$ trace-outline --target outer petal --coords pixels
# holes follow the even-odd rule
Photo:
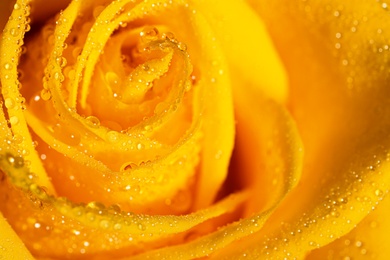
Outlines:
[[[388,195],[378,206],[375,211],[370,214],[349,233],[326,246],[317,250],[312,251],[306,258],[307,259],[374,259],[386,259],[390,254],[390,250],[388,244],[388,239],[390,231],[390,222],[388,221],[390,217],[390,197]]]
[[[10,128],[13,133],[13,137],[18,148],[18,154],[30,162],[29,168],[36,174],[39,184],[46,187],[51,193],[55,193],[54,189],[33,146],[33,143],[24,115],[25,104],[26,100],[20,94],[20,85],[17,68],[20,56],[22,52],[23,39],[26,32],[30,30],[29,17],[30,11],[29,0],[16,2],[12,11],[12,15],[20,19],[9,19],[4,29],[0,43],[0,51],[2,66],[0,67],[1,91],[3,96],[5,109],[7,109],[7,115]],[[0,134],[2,141],[6,142],[5,129],[1,129]],[[5,111],[1,110],[2,118]]]
[[[293,120],[281,105],[272,100],[264,98],[260,95],[249,95],[245,93],[237,93],[236,98],[238,127],[237,128],[237,154],[233,156],[233,161],[238,164],[233,167],[239,174],[234,181],[237,186],[241,181],[241,185],[247,187],[250,192],[251,196],[246,208],[246,218],[223,227],[212,233],[193,240],[186,244],[168,247],[146,253],[136,257],[133,259],[194,259],[215,254],[216,260],[225,255],[227,259],[235,259],[237,255],[229,256],[229,249],[235,248],[241,239],[261,231],[269,217],[278,207],[285,197],[295,186],[300,178],[302,161],[302,151],[301,142]]]
[[[336,1],[271,1],[263,2],[253,1],[253,5],[264,18],[284,63],[291,83],[291,110],[298,123],[305,147],[306,155],[302,179],[296,190],[286,200],[266,226],[262,232],[237,243],[235,248],[224,252],[225,258],[234,251],[237,256],[267,257],[269,259],[300,258],[312,249],[323,246],[347,233],[369,214],[388,192],[390,185],[390,168],[388,156],[390,145],[389,133],[390,127],[388,123],[390,119],[388,83],[389,72],[387,68],[389,57],[387,43],[388,35],[387,6],[380,3],[368,1],[351,2],[341,5]]]
[[[3,216],[0,211],[0,259],[11,259],[9,260],[25,259],[27,260],[34,259],[23,243],[7,222]]]
[[[262,20],[241,0],[234,1],[210,0],[212,1],[201,0],[197,1],[190,1],[203,13],[214,30],[214,32],[221,44],[228,59],[231,71],[234,72],[234,77],[240,77],[240,85],[234,87],[246,89],[251,88],[264,93],[278,101],[282,102],[286,100],[288,92],[287,81],[283,66],[278,58],[274,48]]]

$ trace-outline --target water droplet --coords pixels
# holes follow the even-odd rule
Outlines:
[[[77,236],[81,234],[81,232],[79,230],[73,229],[72,232],[74,234]]]
[[[24,31],[27,32],[31,30],[31,28],[30,24],[26,23],[24,26]],[[29,21],[31,21],[30,18]]]
[[[11,36],[16,37],[20,34],[20,30],[17,28],[11,28],[10,31]]]
[[[145,39],[150,41],[151,40],[157,40],[158,34],[159,32],[157,28],[153,27],[146,27],[140,32],[140,36]]]
[[[108,210],[108,212],[115,214],[117,214],[121,212],[121,210],[120,206],[116,205],[118,204],[114,204],[110,206],[109,206],[107,210]]]
[[[12,69],[13,66],[9,63],[5,63],[4,66],[5,69],[8,70]]]
[[[332,211],[331,214],[332,216],[337,218],[338,216],[339,218],[340,214],[338,211]]]
[[[9,120],[11,125],[17,125],[19,122],[19,118],[15,116],[12,116]]]
[[[13,139],[14,143],[19,144],[23,142],[24,138],[23,136],[19,134],[15,134],[12,139]]]
[[[58,72],[55,72],[54,75],[54,79],[58,81],[63,82],[65,78],[64,77],[62,74],[63,73]]]
[[[87,208],[98,210],[104,210],[105,208],[105,207],[102,203],[98,202],[90,202],[87,204]]]
[[[20,4],[16,3],[14,5],[14,9],[17,10],[19,10],[21,8]]]
[[[171,41],[172,42],[177,42],[175,36],[172,32],[165,32],[167,33],[163,33],[161,37],[162,39],[166,39]]]
[[[106,136],[108,140],[108,141],[113,143],[118,141],[118,132],[114,131],[110,131],[108,132],[107,132]]]
[[[109,227],[109,221],[107,220],[101,220],[100,222],[100,226],[101,228],[105,228],[105,229]]]
[[[112,88],[118,87],[120,84],[120,79],[118,75],[114,72],[107,72],[105,75],[105,79],[108,85]]]
[[[67,62],[66,58],[64,57],[57,57],[56,60],[57,64],[62,68],[66,66]]]
[[[116,230],[120,230],[122,226],[121,224],[117,223],[114,225],[114,229]]]
[[[144,147],[144,144],[140,143],[137,144],[137,149],[140,150],[144,149],[145,145]]]
[[[15,104],[14,100],[11,98],[6,98],[5,100],[5,104],[6,108],[10,109],[14,108]]]
[[[182,51],[186,51],[187,49],[187,47],[185,43],[179,42],[177,45],[180,50]]]
[[[119,21],[119,26],[123,28],[126,27],[127,27],[128,24],[125,22],[121,21],[120,23]]]
[[[140,186],[138,185],[134,185],[133,187],[133,191],[136,193],[140,193]]]
[[[97,117],[93,116],[89,116],[85,119],[87,120],[87,124],[95,128],[99,127],[100,123],[100,121]]]
[[[130,162],[123,164],[120,169],[120,171],[127,171],[135,168],[139,166],[138,165],[134,163]],[[125,188],[125,190],[129,190],[130,189],[130,185],[127,185]]]
[[[139,223],[138,226],[139,230],[144,231],[146,230],[146,228],[143,224]]]
[[[50,100],[52,96],[51,97],[51,93],[50,91],[46,89],[42,89],[42,90],[40,94],[40,95],[42,99],[42,100],[46,101]]]
[[[375,195],[379,197],[383,196],[383,191],[379,189],[378,189],[376,190],[375,191]]]
[[[34,226],[37,230],[38,229],[41,227],[41,224],[37,222],[34,224]]]
[[[17,156],[13,156],[12,154],[8,153],[5,156],[5,157],[9,164],[10,164],[14,167],[16,168],[20,168],[24,166],[24,161],[23,157]]]

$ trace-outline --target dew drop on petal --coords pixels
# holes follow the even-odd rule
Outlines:
[[[20,168],[24,166],[24,161],[23,157],[17,156],[13,156],[12,154],[8,153],[5,156],[5,157],[8,163],[14,167],[15,168]]]
[[[106,136],[108,140],[108,141],[113,143],[118,141],[118,132],[114,131],[110,131],[108,132],[107,132]]]
[[[96,202],[90,202],[87,204],[87,208],[95,209],[97,210],[101,210],[105,209],[105,207],[102,203]]]
[[[100,123],[100,121],[97,117],[93,116],[89,116],[86,118],[88,125],[89,125],[95,128],[99,127]]]
[[[138,225],[139,230],[143,231],[147,229],[146,228],[145,225],[144,225],[140,223]]]
[[[11,98],[6,98],[5,100],[5,104],[6,108],[10,109],[14,108],[15,104],[14,100]]]
[[[185,43],[179,42],[177,45],[180,50],[182,51],[186,51],[187,49],[187,47]]]
[[[40,95],[42,99],[42,100],[46,101],[50,100],[52,96],[51,95],[50,91],[46,89],[43,89],[40,94]]]
[[[379,197],[381,197],[383,195],[383,191],[379,189],[375,190],[375,195]]]
[[[9,120],[11,125],[17,125],[19,122],[19,118],[15,116],[12,116]]]
[[[120,79],[118,75],[114,72],[107,72],[105,75],[105,79],[108,85],[112,88],[114,88],[120,85]]]
[[[11,36],[16,37],[20,34],[20,30],[17,28],[11,28],[10,31]]]
[[[107,220],[101,220],[100,222],[100,226],[101,228],[105,228],[105,229],[109,227],[109,221]]]
[[[144,147],[144,144],[140,143],[137,144],[137,149],[140,150],[144,149],[145,145]]]
[[[140,36],[145,39],[148,40],[156,40],[159,32],[157,28],[153,27],[146,27],[140,32]]]
[[[122,227],[122,225],[118,223],[117,222],[114,226],[115,231],[116,230],[120,230]]]
[[[9,63],[5,63],[4,66],[5,69],[8,70],[12,69],[14,67]]]

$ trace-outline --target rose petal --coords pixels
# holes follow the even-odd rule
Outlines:
[[[224,51],[229,63],[231,71],[240,76],[241,84],[247,88],[252,88],[256,89],[280,102],[286,101],[288,93],[287,81],[283,66],[280,61],[262,20],[242,1],[229,1],[215,0],[209,1],[202,0],[198,1],[192,1],[195,7],[201,11],[211,26]]]
[[[390,230],[390,222],[388,221],[390,216],[390,197],[386,196],[373,212],[371,213],[350,232],[347,234],[328,245],[319,249],[312,251],[305,259],[330,259],[328,258],[353,259],[365,258],[374,259],[386,259],[389,254],[388,237]],[[376,193],[380,196],[380,190]]]
[[[246,182],[251,193],[251,199],[248,204],[247,209],[248,217],[244,219],[221,228],[217,231],[194,240],[189,243],[160,249],[139,255],[133,259],[144,259],[148,257],[154,259],[165,257],[169,259],[193,259],[210,255],[215,252],[217,260],[222,255],[231,259],[228,253],[223,253],[230,248],[236,248],[236,244],[242,239],[261,230],[269,217],[277,208],[289,192],[297,183],[300,177],[302,161],[302,151],[301,142],[294,122],[288,113],[281,105],[272,100],[260,96],[241,94],[236,100],[238,107],[238,136],[239,147],[243,161],[238,170]],[[248,149],[244,153],[241,149]]]
[[[0,74],[2,87],[1,89],[7,111],[7,115],[13,134],[13,138],[19,139],[16,143],[18,144],[19,155],[23,156],[26,160],[30,162],[30,169],[37,177],[37,181],[41,186],[45,186],[50,193],[55,193],[54,188],[50,181],[34,148],[31,136],[29,132],[25,118],[24,119],[25,100],[21,95],[19,90],[20,84],[18,77],[18,73],[17,69],[19,56],[22,51],[23,38],[26,31],[30,30],[28,16],[30,12],[29,1],[17,1],[14,6],[12,17],[20,17],[20,20],[16,19],[9,20],[3,31],[0,48],[0,52],[2,64],[0,68]],[[7,141],[7,136],[3,134],[8,130],[0,129],[1,140]],[[3,108],[0,113],[4,113]],[[4,143],[4,147],[8,146]]]
[[[59,59],[66,48],[64,43],[74,20],[87,4],[79,1],[75,1],[59,15],[52,54],[49,58],[44,84],[45,90],[49,90],[55,109],[30,110],[26,116],[31,128],[49,145],[85,166],[101,170],[97,176],[85,175],[85,182],[99,183],[96,179],[107,177],[116,180],[122,176],[130,181],[138,174],[146,181],[142,182],[145,199],[150,199],[147,189],[154,192],[154,196],[163,196],[172,191],[172,186],[161,184],[159,188],[153,191],[152,182],[148,182],[152,173],[158,173],[161,161],[176,161],[181,155],[190,157],[183,165],[193,173],[199,158],[189,153],[198,154],[200,133],[196,131],[201,127],[206,133],[204,137],[203,165],[216,176],[212,181],[205,179],[209,173],[205,171],[198,186],[200,192],[199,201],[205,205],[212,203],[220,185],[225,180],[233,142],[233,113],[231,95],[227,77],[218,72],[225,69],[222,53],[215,54],[214,48],[218,47],[213,41],[202,17],[195,17],[191,26],[196,27],[200,25],[199,37],[204,37],[203,46],[199,47],[210,60],[206,66],[199,68],[201,75],[194,96],[193,111],[195,120],[188,132],[180,139],[178,143],[167,149],[169,153],[154,164],[139,165],[138,169],[130,174],[111,173],[106,165],[100,162],[106,160],[102,155],[99,162],[81,150],[74,149],[74,129],[80,130],[78,138],[86,138],[92,144],[101,142],[93,148],[106,152],[106,157],[115,157],[115,153],[111,152],[110,146],[121,147],[123,143],[115,144],[106,141],[122,141],[123,135],[107,136],[107,129],[92,126],[70,109],[62,96],[62,68],[63,60]],[[1,169],[7,173],[9,178],[1,185],[4,203],[1,210],[12,219],[12,224],[31,250],[37,254],[51,256],[82,254],[88,250],[89,254],[101,253],[128,254],[159,246],[161,239],[179,232],[185,232],[197,225],[210,219],[236,210],[246,197],[241,194],[230,196],[205,209],[181,216],[150,216],[123,212],[115,206],[107,208],[98,203],[78,204],[48,195],[46,191],[30,180],[31,172],[21,163],[15,164],[20,158],[14,156],[18,148],[8,147],[8,151],[3,151],[5,160],[1,160]],[[140,3],[133,11],[143,17],[145,10],[156,11],[153,7],[164,8],[150,1]],[[172,84],[180,87],[178,92],[182,91],[189,70],[184,66],[173,75],[180,76],[182,72],[184,77],[179,84]],[[112,2],[113,8],[102,14],[104,18],[114,15],[123,2]],[[127,21],[127,13],[117,16],[113,23],[107,26],[113,30],[122,21]],[[190,179],[176,169],[166,171],[180,181]],[[52,130],[59,125],[48,125],[56,118],[57,112],[60,116],[60,123],[64,124],[59,132]],[[118,191],[116,184],[111,181],[108,186]],[[171,239],[173,244],[181,242],[180,237]],[[51,116],[40,112],[57,111]],[[36,86],[32,83],[31,88],[25,88],[27,93]],[[145,202],[140,199],[136,201],[141,205]],[[80,252],[74,252],[75,245]],[[185,59],[186,52],[180,53]],[[116,194],[112,198],[122,198]],[[103,34],[98,37],[111,36]],[[205,110],[201,104],[206,103]],[[13,208],[16,203],[19,209]],[[87,74],[93,74],[91,69]],[[210,61],[217,62],[217,66]],[[215,100],[216,95],[221,98]],[[180,182],[178,187],[184,186]],[[212,191],[207,188],[212,187]]]
[[[291,1],[275,1],[266,3],[252,2],[264,18],[284,62],[291,82],[291,107],[301,132],[306,154],[302,179],[296,190],[287,199],[268,223],[263,231],[236,244],[236,248],[224,251],[225,257],[234,251],[234,255],[250,255],[254,257],[266,256],[270,259],[301,258],[309,251],[327,244],[350,231],[364,218],[370,213],[389,191],[390,186],[388,150],[390,146],[390,141],[388,137],[390,112],[387,80],[390,73],[383,68],[387,66],[389,54],[385,50],[388,38],[386,28],[387,12],[382,4],[363,1],[357,5],[352,2],[344,2],[342,6],[336,1],[330,1],[318,3]]]
[[[11,180],[19,180],[16,185],[5,182],[1,183],[1,194],[8,194],[1,199],[7,202],[1,205],[1,211],[11,219],[14,227],[31,251],[42,256],[55,256],[66,255],[74,253],[78,254],[84,250],[84,255],[87,250],[90,255],[95,253],[125,255],[134,253],[158,246],[167,239],[173,242],[180,242],[181,238],[173,236],[178,233],[184,232],[201,223],[213,218],[234,210],[248,197],[243,193],[230,196],[206,209],[186,215],[178,216],[167,215],[163,216],[155,216],[123,212],[117,207],[105,207],[98,203],[90,203],[86,205],[80,205],[72,203],[65,199],[51,197],[36,185],[29,183],[23,175],[27,173],[25,168],[16,168],[3,160],[1,166]],[[74,252],[68,249],[76,247],[82,251]],[[15,205],[23,209],[23,211],[15,210]],[[84,245],[86,240],[89,246]]]
[[[0,248],[1,252],[0,253],[0,257],[6,259],[24,259],[28,260],[30,259],[34,259],[23,243],[14,231],[0,212]]]

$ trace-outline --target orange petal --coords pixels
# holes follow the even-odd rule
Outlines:
[[[300,178],[302,161],[302,148],[298,133],[294,122],[288,113],[281,105],[270,99],[266,99],[261,96],[247,95],[242,92],[236,96],[238,127],[237,131],[238,139],[239,158],[235,158],[240,163],[236,169],[251,192],[251,199],[247,202],[246,213],[248,217],[221,228],[217,231],[204,236],[185,244],[163,248],[143,254],[133,259],[143,259],[147,257],[157,259],[163,256],[169,259],[192,259],[207,256],[215,252],[217,260],[222,255],[229,259],[238,257],[234,254],[230,255],[229,249],[235,249],[238,242],[260,231],[270,216],[278,207],[285,197],[295,186]]]
[[[24,259],[28,260],[30,259],[34,259],[23,243],[14,231],[0,212],[0,251],[0,258],[7,259]]]
[[[288,94],[287,78],[283,66],[280,61],[263,22],[257,14],[248,6],[241,1],[230,1],[214,0],[210,1],[201,0],[197,1],[192,1],[195,7],[201,11],[213,29],[214,32],[223,49],[229,63],[229,68],[235,75],[240,77],[242,87],[255,89],[280,102],[285,102]]]
[[[317,250],[313,250],[305,259],[337,259],[335,258],[344,259],[386,259],[390,253],[390,250],[388,246],[388,238],[390,230],[390,222],[388,221],[390,217],[390,197],[386,196],[373,212],[371,213],[350,232],[342,237],[341,237],[330,244]],[[376,191],[379,196],[381,191]]]
[[[24,117],[25,104],[26,100],[20,93],[20,83],[18,77],[18,73],[17,69],[20,55],[22,51],[22,47],[24,34],[31,29],[28,17],[30,13],[29,1],[17,1],[14,6],[12,14],[13,17],[20,17],[20,19],[15,19],[9,20],[4,29],[0,46],[0,50],[2,65],[0,68],[1,83],[2,87],[1,89],[7,114],[9,124],[13,133],[13,138],[17,140],[18,153],[26,159],[30,164],[30,169],[37,177],[37,181],[41,186],[45,186],[50,193],[56,193],[33,146],[32,139],[28,129],[27,123]],[[1,135],[3,140],[6,138]],[[4,113],[2,109],[0,113]],[[0,134],[4,133],[1,130]]]
[[[271,259],[302,258],[307,252],[327,244],[349,232],[379,204],[390,189],[389,164],[388,151],[390,147],[388,122],[390,118],[388,84],[389,71],[384,69],[387,65],[389,55],[385,50],[388,37],[387,24],[382,22],[388,14],[382,4],[365,1],[356,4],[352,2],[344,2],[342,6],[336,0],[318,3],[291,1],[252,2],[265,20],[286,68],[291,84],[291,109],[301,133],[306,154],[301,182],[280,207],[260,233],[241,241],[235,247],[225,251],[224,257],[233,252],[235,256],[248,255],[255,257],[266,256]]]

